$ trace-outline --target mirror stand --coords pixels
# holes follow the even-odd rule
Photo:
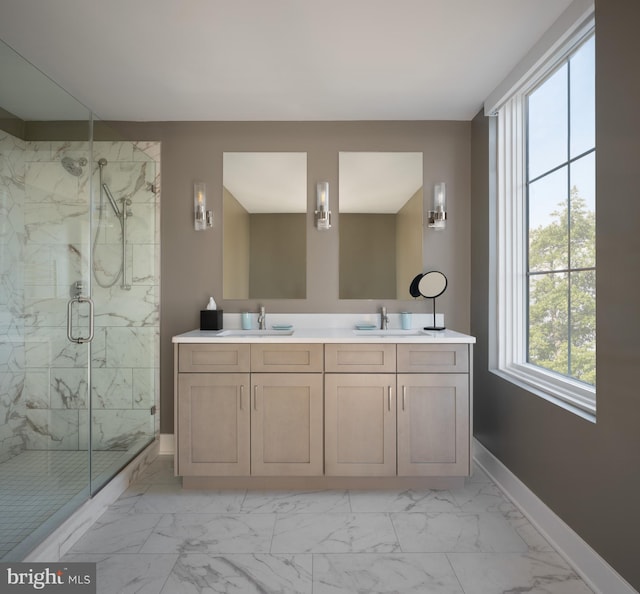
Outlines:
[[[433,324],[430,328],[429,326],[423,328],[424,330],[439,331],[445,330],[445,326],[440,327],[436,325],[436,297],[442,295],[446,289],[448,284],[446,276],[442,273],[437,271],[432,271],[416,276],[411,284],[410,291],[412,295],[418,294],[428,299],[432,299],[433,309]]]
[[[437,331],[441,331],[446,329],[446,327],[444,326],[436,326],[436,301],[435,297],[432,298],[433,310],[433,324],[432,326],[428,326],[423,328],[424,330]]]

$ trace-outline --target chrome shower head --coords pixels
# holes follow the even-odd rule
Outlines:
[[[87,165],[87,159],[83,157],[76,159],[67,156],[62,158],[61,162],[65,170],[71,174],[77,177],[81,175],[83,171],[82,167]]]

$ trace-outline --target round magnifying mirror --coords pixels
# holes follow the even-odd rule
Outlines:
[[[438,271],[432,271],[424,274],[418,283],[418,290],[421,295],[426,298],[435,298],[443,294],[447,286],[447,279],[445,275]]]

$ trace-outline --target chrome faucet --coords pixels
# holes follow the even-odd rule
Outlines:
[[[388,329],[388,323],[389,319],[387,313],[386,307],[383,306],[381,309],[381,329],[384,330]]]
[[[260,330],[265,330],[266,328],[266,320],[265,307],[261,306],[259,310],[258,321],[258,326]]]

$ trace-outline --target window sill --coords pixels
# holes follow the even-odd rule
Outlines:
[[[592,423],[596,423],[595,391],[568,379],[565,381],[554,374],[548,373],[528,365],[512,365],[502,369],[495,368],[489,370],[499,377],[519,387]]]

